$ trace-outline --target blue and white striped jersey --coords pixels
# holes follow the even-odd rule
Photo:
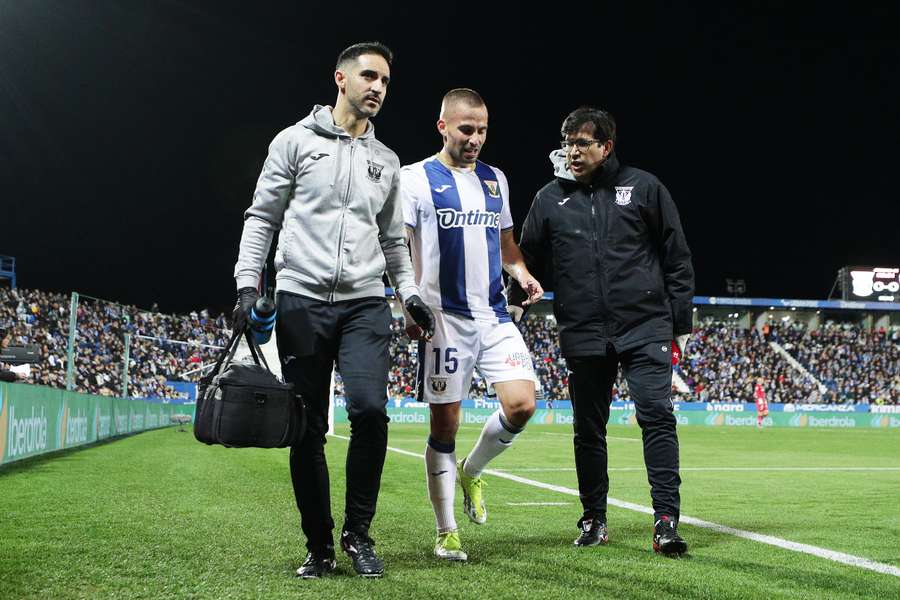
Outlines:
[[[423,301],[433,308],[481,321],[497,323],[510,321],[503,289],[500,232],[513,227],[508,201],[509,191],[506,177],[500,170],[480,162],[471,171],[449,167],[434,156],[401,169],[401,193],[405,224],[415,230],[411,243],[414,271]]]

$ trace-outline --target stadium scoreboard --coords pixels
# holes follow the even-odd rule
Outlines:
[[[900,267],[845,266],[841,269],[840,276],[843,300],[860,300],[886,302],[900,302]]]

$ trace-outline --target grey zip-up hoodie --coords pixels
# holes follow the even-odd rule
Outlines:
[[[355,139],[334,123],[330,107],[317,105],[306,118],[279,133],[272,142],[254,193],[252,205],[246,212],[238,259],[234,271],[237,288],[256,286],[274,234],[280,230],[275,261],[277,291],[287,291],[329,302],[375,296],[384,297],[383,275],[386,267],[393,285],[403,300],[418,293],[405,240],[399,191],[400,163],[396,154],[375,138],[371,121],[364,133]]]

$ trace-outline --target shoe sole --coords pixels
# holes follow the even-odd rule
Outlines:
[[[589,547],[604,546],[608,545],[609,540],[606,538],[593,543],[587,544],[580,544],[576,542],[572,542],[575,547]]]
[[[297,569],[296,574],[297,577],[303,579],[318,579],[330,575],[336,568],[336,560],[332,562],[331,566],[320,575],[305,575],[300,573],[300,568]]]
[[[661,547],[658,543],[653,543],[653,549],[655,553],[670,557],[678,557],[684,555],[687,551],[687,544],[684,542],[672,542]]]
[[[464,553],[455,555],[448,554],[446,555],[439,554],[438,552],[433,553],[439,559],[454,562],[467,562],[467,554]]]

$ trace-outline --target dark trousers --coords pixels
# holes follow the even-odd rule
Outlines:
[[[290,468],[294,491],[308,550],[321,550],[333,545],[334,522],[331,513],[329,479],[325,451],[332,366],[335,362],[343,380],[347,411],[351,427],[349,448],[346,460],[346,489],[344,529],[366,533],[374,516],[387,445],[387,416],[386,412],[391,324],[391,313],[385,298],[369,298],[331,303],[282,292],[278,296],[277,344],[285,380],[293,383],[304,399],[307,417],[307,429],[301,444],[292,448],[290,454]]]
[[[680,502],[679,449],[671,393],[672,370],[670,343],[655,342],[617,354],[610,344],[607,355],[567,359],[569,374],[569,391],[574,413],[574,450],[580,497],[585,516],[605,518],[609,485],[606,435],[611,403],[611,391],[616,379],[617,367],[621,364],[636,411],[637,421],[642,430],[643,450],[655,518],[665,515],[679,518]]]

